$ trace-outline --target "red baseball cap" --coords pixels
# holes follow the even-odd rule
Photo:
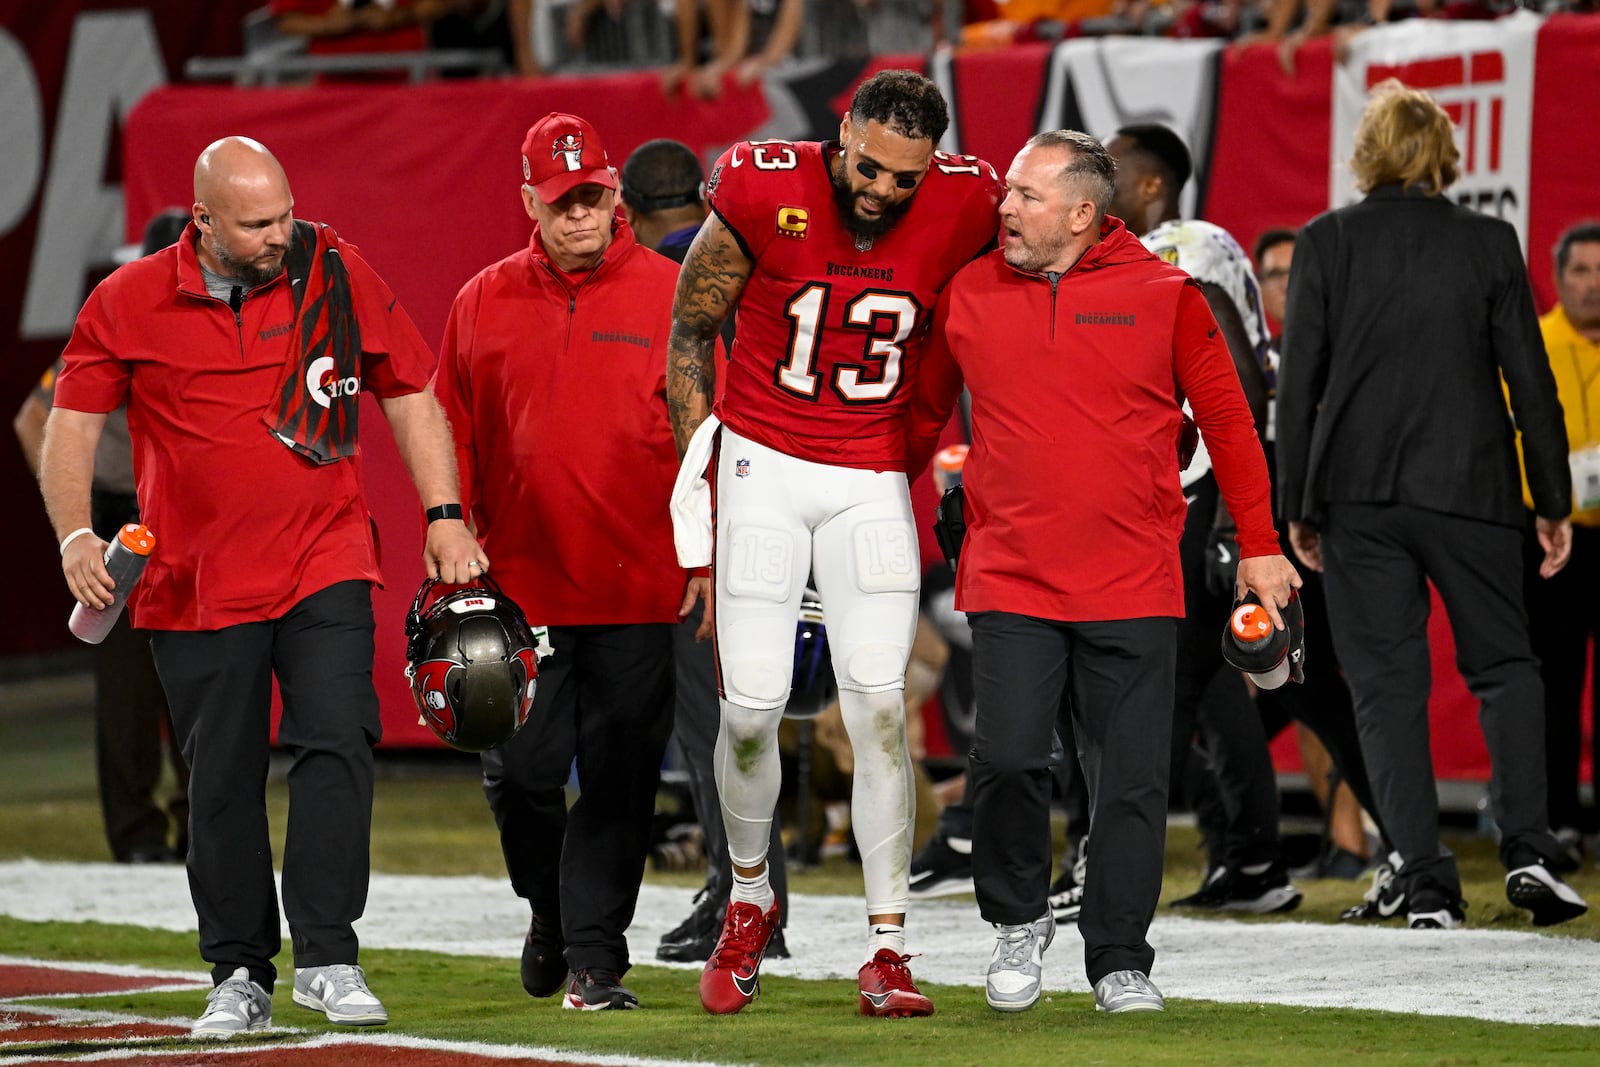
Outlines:
[[[553,203],[579,184],[594,183],[612,189],[616,189],[616,180],[610,168],[607,155],[597,132],[587,121],[569,114],[553,112],[529,128],[522,145],[523,182],[533,187],[541,202]]]

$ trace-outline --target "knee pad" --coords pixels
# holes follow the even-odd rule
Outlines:
[[[788,699],[793,666],[770,660],[746,660],[725,665],[723,672],[724,695],[729,702],[748,709],[764,711],[781,708]]]
[[[838,679],[840,688],[867,693],[880,692],[903,687],[905,670],[909,655],[909,648],[886,642],[872,642],[858,647],[848,657],[843,675]]]

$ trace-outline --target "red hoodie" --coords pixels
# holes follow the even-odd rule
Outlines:
[[[561,626],[675,622],[688,575],[677,564],[667,501],[679,466],[665,400],[666,351],[678,264],[639,246],[619,215],[614,239],[597,267],[574,286],[552,266],[536,228],[528,247],[483,270],[460,290],[449,315],[434,387],[454,430],[463,497],[498,581],[535,624]]]
[[[907,430],[911,471],[923,469],[965,379],[972,396],[973,445],[963,471],[968,529],[957,578],[957,607],[965,611],[1002,611],[1064,621],[1092,621],[1184,614],[1179,544],[1187,511],[1174,456],[1186,396],[1212,456],[1221,491],[1237,522],[1242,556],[1274,555],[1280,551],[1272,522],[1266,463],[1224,339],[1200,291],[1187,274],[1152,255],[1118,220],[1108,217],[1097,242],[1059,279],[1013,269],[996,250],[961,270],[942,294],[935,313],[933,342],[918,370]]]

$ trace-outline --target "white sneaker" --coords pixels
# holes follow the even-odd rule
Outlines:
[[[1095,984],[1096,1009],[1109,1013],[1138,1012],[1164,1012],[1164,997],[1145,974],[1134,970],[1120,970],[1106,975]]]
[[[1032,923],[1015,925],[994,924],[998,934],[992,959],[986,974],[986,1001],[996,1011],[1019,1012],[1031,1008],[1039,1000],[1042,983],[1042,955],[1053,939],[1055,924],[1054,912],[1048,909],[1041,918]]]
[[[330,1022],[343,1025],[379,1025],[388,1023],[387,1012],[382,1004],[368,988],[363,969],[356,965],[341,964],[319,967],[296,969],[293,997],[295,1004],[324,1012]]]
[[[191,1029],[191,1037],[226,1039],[240,1033],[262,1030],[271,1027],[271,996],[263,987],[251,980],[247,968],[240,967],[235,970],[232,976],[216,986],[207,997],[208,1006]]]

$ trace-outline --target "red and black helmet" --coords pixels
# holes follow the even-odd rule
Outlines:
[[[538,673],[535,637],[520,608],[485,574],[474,587],[461,588],[426,606],[437,579],[425,579],[406,617],[407,676],[422,722],[445,743],[461,751],[480,752],[505,744],[526,721],[534,698]]]

